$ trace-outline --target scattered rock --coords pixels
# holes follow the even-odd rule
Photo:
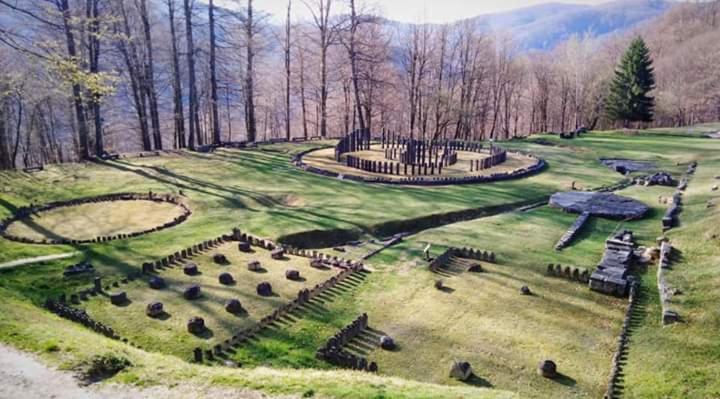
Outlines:
[[[301,279],[300,274],[300,273],[298,270],[290,269],[285,272],[287,280],[298,281]]]
[[[259,284],[258,285],[256,289],[258,295],[263,296],[268,296],[272,295],[272,287],[270,283],[268,282],[263,282]]]
[[[391,337],[387,336],[382,336],[380,339],[380,345],[382,349],[387,350],[393,350],[397,347],[394,341]]]
[[[194,276],[199,274],[199,270],[197,264],[193,263],[187,263],[183,268],[184,275],[185,274],[190,276]]]
[[[199,317],[193,317],[188,321],[187,326],[188,331],[192,334],[200,334],[204,332],[206,327],[205,328],[205,323],[203,318]]]
[[[219,279],[219,283],[225,285],[231,285],[235,283],[235,281],[233,277],[230,273],[221,273],[218,278]]]
[[[111,293],[110,296],[111,303],[114,305],[122,305],[128,302],[128,300],[127,293],[123,291],[124,292],[115,293]]]
[[[531,295],[532,293],[529,287],[525,285],[521,287],[520,291],[522,295]]]
[[[543,376],[543,377],[552,379],[558,376],[556,364],[551,360],[543,360],[539,365],[537,370],[539,375]]]
[[[225,265],[229,264],[227,257],[223,254],[218,253],[213,255],[213,261],[217,264],[221,265]]]
[[[155,289],[160,289],[164,288],[166,284],[164,279],[160,277],[155,276],[150,278],[149,283],[150,288]]]
[[[146,315],[153,318],[161,316],[164,312],[164,307],[162,303],[160,302],[153,302],[149,304],[148,304],[146,308]]]
[[[461,381],[465,381],[472,376],[473,372],[471,365],[467,362],[463,362],[455,361],[452,366],[450,372],[450,377],[454,378]]]
[[[230,313],[235,314],[243,312],[243,308],[240,301],[237,299],[231,299],[225,302],[225,310]]]

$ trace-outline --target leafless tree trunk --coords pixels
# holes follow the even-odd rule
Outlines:
[[[216,44],[215,21],[215,15],[214,17],[215,8],[213,0],[210,0],[208,8],[209,18],[210,48],[210,63],[211,97],[212,129],[213,143],[217,145],[221,144],[221,135],[218,108],[217,78],[216,75]]]
[[[248,0],[247,13],[245,24],[246,43],[247,49],[246,60],[247,64],[246,71],[246,108],[246,117],[247,139],[250,143],[256,141],[257,132],[255,111],[254,98],[254,82],[253,77],[254,71],[253,67],[254,49],[253,36],[254,38],[253,13],[252,0]]]
[[[173,85],[174,126],[176,148],[186,148],[184,113],[183,110],[182,89],[181,82],[179,57],[177,45],[177,37],[175,27],[175,0],[167,0],[169,16],[171,38],[172,44],[172,63]]]
[[[312,14],[315,26],[318,29],[319,37],[318,45],[320,50],[320,122],[320,136],[327,137],[327,116],[328,84],[327,61],[328,50],[334,39],[335,33],[335,27],[330,25],[330,16],[332,0],[317,0],[315,5],[317,9],[305,3]]]
[[[147,94],[153,138],[155,149],[160,150],[163,148],[160,128],[157,97],[154,78],[154,63],[153,56],[152,39],[146,0],[140,0],[139,6],[140,10],[140,15],[143,27],[143,33],[146,55],[144,69],[145,71],[144,76],[145,90]]]
[[[355,5],[355,0],[350,0],[351,14],[350,37],[348,47],[351,69],[351,75],[358,122],[361,130],[365,130],[366,123],[360,98],[359,84],[356,47],[356,34],[360,23],[357,17]]]
[[[187,51],[189,95],[189,148],[195,150],[196,136],[197,134],[198,144],[202,145],[200,133],[199,112],[199,107],[197,94],[195,68],[195,59],[194,61],[195,52],[193,40],[192,12],[190,0],[184,0],[184,7],[186,31]]]
[[[89,72],[96,75],[99,71],[100,41],[99,22],[100,24],[99,0],[87,0],[86,5],[86,17],[90,22],[88,27],[89,31],[88,39],[89,49]],[[93,94],[90,100],[92,105],[95,131],[95,156],[101,156],[104,152],[103,130],[100,105],[100,99],[98,95]]]
[[[291,9],[292,1],[288,0],[287,15],[285,31],[285,44],[284,48],[285,56],[285,70],[286,74],[285,91],[285,121],[286,139],[291,140],[291,128],[290,124],[291,116],[290,102],[291,66],[291,22]]]
[[[302,115],[303,137],[306,141],[308,138],[307,115],[306,95],[305,94],[306,89],[305,84],[305,54],[304,50],[301,46],[298,52],[299,64],[300,72],[299,70],[300,86],[301,110]]]
[[[81,87],[78,82],[72,82],[72,92],[76,118],[77,118],[80,147],[79,156],[81,160],[86,160],[90,158],[89,141],[89,131],[83,102],[82,98]],[[65,34],[68,57],[73,63],[78,59],[78,55],[76,47],[75,38],[73,33],[71,24],[72,18],[68,0],[54,0],[62,16],[64,32]]]
[[[138,119],[143,150],[148,151],[152,149],[152,147],[147,119],[146,96],[146,91],[143,90],[144,84],[144,78],[137,50],[135,44],[131,39],[133,36],[130,29],[129,18],[123,2],[118,2],[117,4],[122,15],[124,37],[118,40],[118,48],[123,56],[127,70],[130,79],[131,89]],[[120,31],[117,27],[115,31]]]

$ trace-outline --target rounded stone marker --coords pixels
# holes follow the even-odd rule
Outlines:
[[[201,293],[201,289],[199,285],[193,285],[191,286],[186,288],[184,291],[183,295],[185,299],[192,300],[197,299],[200,297]]]
[[[225,302],[225,310],[228,312],[234,314],[243,312],[243,308],[240,301],[237,299],[231,299]]]
[[[193,317],[188,321],[187,326],[188,331],[192,334],[198,334],[202,333],[205,329],[205,324],[204,320],[200,317]]]
[[[234,284],[235,281],[233,277],[230,273],[221,273],[219,276],[219,283],[225,285],[230,285]]]
[[[193,276],[199,274],[199,270],[197,265],[193,263],[189,263],[183,267],[183,271],[185,275]]]
[[[387,350],[391,350],[395,349],[396,346],[394,341],[391,337],[387,336],[382,336],[380,339],[380,344],[381,348]]]
[[[149,280],[149,284],[150,288],[155,289],[161,289],[165,287],[165,282],[163,278],[159,277],[153,277]]]
[[[258,285],[256,289],[259,296],[268,296],[272,295],[272,288],[270,283],[268,282],[263,282],[259,284]]]
[[[163,314],[164,312],[164,308],[162,303],[160,302],[153,302],[149,304],[148,304],[146,308],[146,312],[147,316],[155,318]]]
[[[556,364],[551,360],[543,360],[538,366],[538,374],[546,378],[551,378],[549,379],[555,378],[558,376]]]
[[[290,269],[286,271],[286,278],[289,280],[297,281],[300,280],[300,273],[298,270]]]

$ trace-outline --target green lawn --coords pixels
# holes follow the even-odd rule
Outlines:
[[[717,208],[706,209],[707,201],[720,195],[710,189],[720,171],[720,141],[656,131],[638,136],[596,131],[573,141],[545,135],[506,143],[507,148],[529,151],[548,161],[548,169],[530,178],[487,184],[425,188],[373,185],[332,179],[300,171],[288,162],[294,153],[327,143],[267,145],[253,150],[221,150],[213,154],[184,153],[103,163],[50,166],[40,173],[0,172],[0,218],[22,205],[126,191],[170,192],[183,195],[194,215],[180,226],[132,239],[77,247],[21,244],[0,239],[0,262],[79,249],[82,253],[75,258],[23,266],[0,272],[0,341],[38,352],[57,347],[42,357],[70,369],[95,353],[109,351],[127,357],[135,365],[112,380],[142,385],[176,380],[209,381],[223,385],[248,387],[276,393],[363,397],[511,397],[510,391],[525,397],[598,397],[603,394],[626,302],[594,293],[581,284],[544,276],[548,262],[593,268],[601,256],[604,240],[619,227],[634,229],[642,246],[655,244],[665,206],[658,204],[657,197],[672,195],[673,188],[631,187],[620,192],[654,207],[647,219],[625,223],[593,218],[571,245],[560,253],[552,247],[575,218],[549,207],[503,213],[520,205],[544,200],[551,194],[575,185],[587,189],[615,184],[624,178],[598,162],[600,156],[649,160],[679,177],[688,161],[697,160],[701,163],[688,191],[681,226],[668,234],[684,255],[668,278],[686,293],[675,300],[687,323],[661,328],[653,265],[640,274],[647,297],[641,325],[634,327],[625,374],[625,394],[629,397],[712,397],[720,395],[720,360],[718,295],[720,248]],[[199,277],[212,293],[205,302],[187,303],[172,290],[161,293],[173,317],[164,321],[149,320],[141,311],[156,293],[137,281],[125,287],[134,303],[119,309],[96,297],[86,304],[91,314],[113,326],[149,352],[107,340],[38,308],[45,298],[91,285],[91,277],[62,278],[63,267],[88,257],[108,282],[137,270],[141,264],[229,231],[234,227],[268,238],[333,246],[338,241],[409,231],[418,233],[367,261],[372,271],[352,279],[238,349],[232,357],[245,366],[238,370],[185,364],[186,350],[200,343],[207,344],[271,311],[273,304],[254,301],[254,279],[239,280],[248,273],[236,248],[225,249],[239,283],[232,288],[217,286],[218,267],[205,255],[197,259],[204,274]],[[369,314],[371,327],[395,337],[401,350],[387,353],[372,346],[358,349],[380,365],[379,377],[338,370],[314,358],[314,350],[362,311]],[[445,246],[466,246],[495,251],[499,264],[486,266],[487,273],[440,276],[427,270],[421,250],[430,241],[435,255]],[[206,341],[183,332],[185,319],[196,313],[204,314],[215,335]],[[451,360],[471,361],[477,377],[468,386],[447,378]],[[219,302],[227,295],[237,296],[252,309],[247,319],[235,319],[223,313]],[[534,372],[538,362],[546,357],[556,361],[564,377],[556,382],[542,379]],[[298,290],[281,276],[269,273],[283,301]],[[340,253],[327,248],[325,252],[357,258],[378,246],[370,244]],[[166,272],[172,283],[181,286],[193,280],[177,269]],[[443,293],[432,286],[439,277],[453,290]],[[521,297],[519,286],[528,285],[537,295]],[[308,276],[308,286],[324,276]],[[284,272],[282,265],[268,270]]]

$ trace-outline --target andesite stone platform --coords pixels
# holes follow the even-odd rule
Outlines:
[[[643,217],[650,208],[640,201],[610,193],[600,192],[589,192],[573,191],[571,192],[560,192],[551,196],[549,204],[551,206],[563,209],[567,212],[580,214],[586,212],[593,216],[615,219],[637,219]]]

